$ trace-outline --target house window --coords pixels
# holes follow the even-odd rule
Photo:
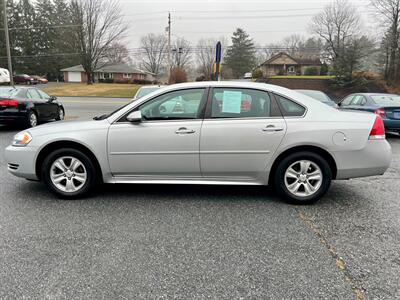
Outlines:
[[[132,78],[132,74],[128,73],[124,73],[123,76],[123,78],[127,79]]]
[[[288,69],[289,74],[290,73],[294,73],[295,71],[295,67],[293,66],[289,66]]]
[[[113,73],[100,73],[100,79],[113,79]]]

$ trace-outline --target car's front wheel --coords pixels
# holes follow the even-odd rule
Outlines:
[[[312,152],[300,152],[291,154],[283,159],[277,166],[274,181],[275,188],[280,195],[282,197],[290,202],[297,204],[310,204],[315,202],[321,198],[328,190],[332,179],[332,172],[328,163],[322,156]]]
[[[94,166],[89,157],[79,150],[69,148],[67,149],[60,149],[53,152],[45,158],[42,168],[42,176],[43,180],[50,190],[60,198],[69,199],[74,199],[83,197],[87,195],[95,184],[96,182],[96,171]]]
[[[64,120],[65,116],[65,113],[63,108],[61,107],[59,107],[57,111],[56,121],[57,119],[57,121]]]

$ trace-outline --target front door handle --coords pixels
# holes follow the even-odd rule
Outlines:
[[[184,128],[186,127],[182,127],[175,131],[176,134],[191,134],[195,133],[195,131],[190,129]]]
[[[282,127],[277,127],[274,125],[268,125],[261,130],[267,132],[273,132],[282,131],[285,129]]]

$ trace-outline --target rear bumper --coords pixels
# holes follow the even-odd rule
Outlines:
[[[8,165],[8,171],[15,176],[24,178],[32,180],[37,180],[35,163],[36,161],[37,148],[28,146],[24,147],[18,147],[8,146],[5,150],[5,159]]]
[[[385,140],[368,140],[366,147],[362,150],[341,152],[335,152],[333,153],[335,157],[338,169],[336,179],[345,179],[379,175],[383,175],[390,165],[392,154],[390,144]]]
[[[388,119],[383,119],[384,125],[386,130],[400,130],[400,120]]]
[[[6,123],[21,122],[26,121],[27,117],[25,112],[19,112],[18,110],[14,109],[8,109],[0,111],[0,123]]]

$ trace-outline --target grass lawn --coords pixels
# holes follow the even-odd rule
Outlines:
[[[286,78],[303,79],[331,79],[335,77],[333,76],[327,76],[329,75],[321,76],[307,76],[303,75],[299,76],[293,75],[294,76],[280,75],[275,75],[277,76],[272,76],[269,78]]]
[[[117,84],[97,83],[92,85],[88,85],[83,83],[62,83],[58,84],[52,84],[45,88],[43,90],[50,95],[62,97],[73,96],[87,97],[91,96],[96,97],[109,97],[132,98],[140,86],[141,85],[129,84]]]

